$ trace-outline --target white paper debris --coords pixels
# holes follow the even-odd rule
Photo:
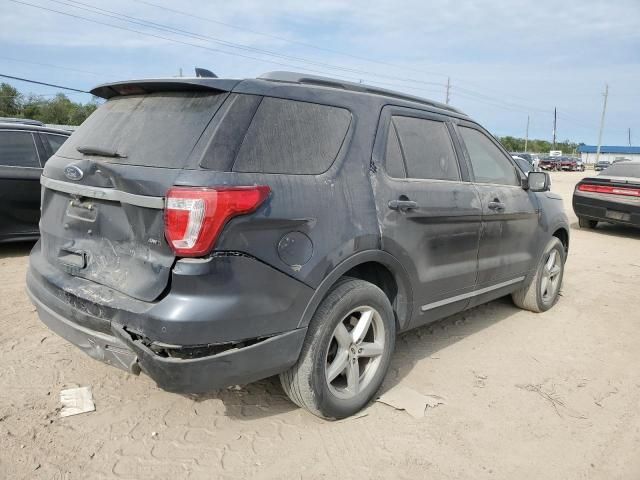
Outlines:
[[[93,411],[95,411],[95,404],[94,404],[90,387],[78,387],[60,391],[60,399],[62,406],[60,413],[61,417],[71,416]]]
[[[399,410],[403,410],[416,419],[423,418],[427,407],[434,407],[445,403],[442,397],[435,395],[424,395],[412,389],[405,387],[395,387],[383,394],[377,401],[383,403]]]

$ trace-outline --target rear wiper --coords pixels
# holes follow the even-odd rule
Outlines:
[[[92,155],[108,157],[119,158],[126,158],[127,155],[117,152],[116,150],[105,148],[93,146],[87,146],[85,145],[76,147],[76,150],[81,153],[87,155]]]

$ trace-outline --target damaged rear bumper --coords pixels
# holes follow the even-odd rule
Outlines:
[[[299,329],[272,336],[242,348],[234,348],[215,355],[184,359],[160,356],[149,348],[142,340],[136,339],[121,326],[112,324],[110,334],[89,329],[67,319],[44,303],[33,291],[33,282],[28,282],[27,291],[38,312],[39,317],[51,330],[79,348],[93,358],[135,374],[143,371],[156,381],[159,387],[165,390],[178,393],[204,393],[230,385],[249,383],[284,371],[296,362],[306,333],[306,328]]]
[[[171,292],[159,302],[143,302],[52,268],[42,259],[38,243],[32,253],[27,279],[27,291],[42,321],[53,331],[78,347],[93,358],[135,374],[143,371],[155,380],[160,387],[168,391],[183,393],[204,393],[229,385],[249,383],[285,371],[297,361],[306,333],[306,328],[297,328],[309,288],[292,280],[282,279],[277,272],[266,281],[266,268],[262,263],[242,257],[218,258],[215,266],[206,263],[187,270],[188,265],[174,275]],[[262,282],[266,286],[258,290],[254,282]],[[277,291],[269,285],[279,285]],[[244,289],[237,288],[238,284],[245,285]],[[287,296],[278,295],[283,290]]]

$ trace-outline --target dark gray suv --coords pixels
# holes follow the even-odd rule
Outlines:
[[[256,79],[236,80],[206,78],[129,81],[99,86],[91,92],[107,100],[46,164],[42,178],[41,239],[31,254],[27,285],[42,322],[93,357],[133,373],[143,371],[168,391],[198,393],[279,374],[284,390],[295,403],[325,418],[342,418],[359,410],[375,395],[388,369],[396,334],[511,293],[516,305],[539,313],[552,307],[558,298],[569,241],[569,226],[560,198],[549,192],[549,176],[542,172],[523,173],[497,141],[469,117],[447,105],[362,85],[277,71]]]

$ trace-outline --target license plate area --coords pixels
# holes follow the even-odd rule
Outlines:
[[[72,197],[66,209],[66,216],[79,220],[92,223],[96,221],[97,215],[97,205],[90,199],[85,199],[77,197]]]
[[[614,210],[607,210],[606,213],[606,218],[613,219],[611,220],[626,221],[630,221],[630,214],[625,212],[622,212]]]

